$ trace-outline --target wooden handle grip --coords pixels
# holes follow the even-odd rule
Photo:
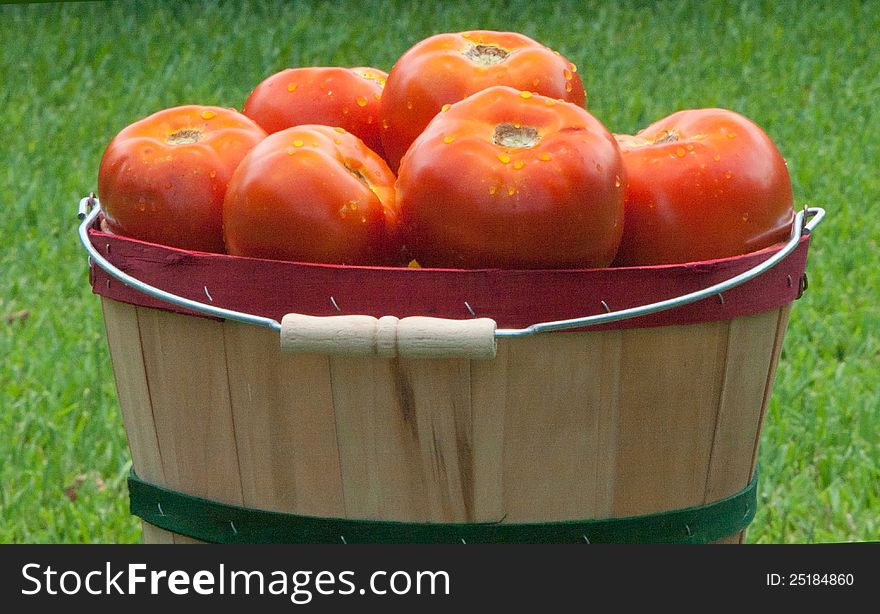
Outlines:
[[[297,314],[286,314],[281,321],[281,350],[287,352],[303,352],[355,356],[371,356],[411,358],[452,358],[483,359],[494,358],[496,352],[495,321],[487,318],[458,320],[424,317],[410,317],[399,319],[391,315],[378,318],[360,315],[319,317]]]

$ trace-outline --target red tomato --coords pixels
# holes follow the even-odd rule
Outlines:
[[[99,168],[98,187],[107,227],[112,232],[151,242],[187,249],[223,253],[222,222],[222,205],[228,181],[240,161],[266,134],[256,123],[233,109],[193,105],[172,108],[158,112],[123,129],[110,143],[105,151]]]
[[[402,160],[397,187],[404,239],[413,256],[423,266],[478,268],[490,267],[523,268],[596,267],[608,266],[616,253],[622,230],[625,173],[618,146],[610,133],[590,113],[575,105],[501,85],[480,91],[437,115],[414,143]]]
[[[624,233],[615,265],[624,266],[687,262],[731,256],[761,249],[788,238],[794,214],[791,183],[784,159],[766,133],[750,120],[732,111],[721,109],[697,109],[677,112],[649,126],[634,136],[618,135],[628,176]]]
[[[496,85],[503,85],[571,102],[583,107],[586,95],[575,65],[557,53],[530,38],[518,33],[486,31],[438,34],[419,42],[398,59],[388,77],[381,103],[382,126],[381,135],[387,159],[392,169],[396,170],[406,150],[444,105],[457,102],[478,91]]]
[[[224,204],[224,231],[229,254],[293,261],[372,265],[385,263],[397,225],[394,185],[395,178],[385,162],[359,139],[343,129],[317,125],[305,125],[289,128],[268,136],[242,161],[231,180]]]
[[[379,131],[379,104],[387,74],[379,69],[367,67],[346,68],[338,67],[306,67],[286,69],[267,78],[252,91],[244,104],[243,113],[254,120],[270,134],[296,125],[317,124],[342,127],[364,141],[370,149],[383,156],[383,151]]]

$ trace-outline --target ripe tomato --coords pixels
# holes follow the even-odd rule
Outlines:
[[[385,263],[397,225],[394,185],[395,178],[385,162],[359,139],[343,129],[317,125],[304,125],[286,129],[269,136],[246,156],[231,179],[224,204],[224,231],[229,254],[294,261],[373,265]]]
[[[267,78],[252,91],[244,104],[243,113],[254,120],[270,134],[293,126],[307,124],[318,124],[341,127],[362,139],[369,148],[383,156],[383,151],[379,131],[379,105],[387,74],[379,69],[367,67],[346,68],[338,67],[303,67],[283,70]]]
[[[491,86],[503,85],[571,102],[583,107],[586,95],[575,65],[557,53],[530,38],[518,33],[486,31],[438,34],[419,42],[400,57],[391,70],[381,102],[382,129],[381,135],[387,159],[392,169],[396,170],[406,150],[444,105],[457,102],[476,92]]]
[[[628,176],[624,233],[615,265],[624,266],[696,261],[737,255],[761,249],[787,238],[794,215],[791,183],[784,159],[766,133],[750,120],[732,111],[721,109],[698,109],[677,112],[649,126],[634,136],[618,135]]]
[[[397,187],[404,241],[418,262],[425,266],[476,268],[546,268],[607,266],[615,256],[622,230],[625,173],[619,149],[612,135],[591,114],[576,105],[503,86],[496,86],[478,92],[437,115],[414,143],[402,160]]]
[[[248,151],[267,135],[256,123],[233,109],[190,105],[163,110],[130,125],[117,134],[105,151],[99,168],[98,187],[107,227],[112,232],[151,242],[187,249],[223,253],[222,222],[222,205],[229,179],[238,164]]]

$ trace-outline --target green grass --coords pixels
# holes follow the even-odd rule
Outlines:
[[[877,133],[880,89],[880,4],[873,2],[661,2],[422,2],[409,3],[127,2],[0,6],[0,107],[3,113],[0,158],[0,315],[26,310],[29,316],[0,326],[0,542],[128,542],[140,539],[139,525],[127,514],[124,480],[130,460],[114,391],[98,301],[88,289],[85,259],[75,237],[77,199],[96,187],[97,165],[106,142],[122,127],[161,108],[190,102],[240,107],[254,84],[281,68],[299,65],[372,65],[386,69],[413,43],[435,32],[481,28],[522,31],[555,48],[578,64],[588,91],[589,109],[614,132],[630,132],[681,107],[724,106],[745,114],[764,126],[787,158],[798,203],[826,206],[829,214],[811,246],[808,293],[795,305],[762,440],[760,508],[747,538],[757,542],[803,542],[880,539],[880,275],[878,271],[880,168]]]

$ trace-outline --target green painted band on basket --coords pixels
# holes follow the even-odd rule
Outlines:
[[[324,543],[599,543],[707,543],[726,537],[745,529],[755,516],[757,473],[745,488],[732,496],[704,505],[646,515],[592,520],[531,523],[433,523],[363,520],[306,516],[240,507],[192,496],[143,481],[132,471],[128,480],[131,513],[160,528],[210,543],[287,543],[291,544]]]

